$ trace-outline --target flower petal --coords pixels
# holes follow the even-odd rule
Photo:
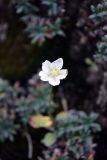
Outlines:
[[[66,69],[62,69],[60,72],[60,76],[59,74],[58,79],[62,79],[66,78],[66,77],[68,74],[68,70]]]
[[[61,69],[63,66],[63,59],[61,58],[57,59],[56,61],[52,62],[52,66],[54,66],[58,68],[59,69]]]
[[[42,63],[42,69],[44,72],[48,72],[49,69],[51,65],[51,61],[50,63],[47,59],[46,61]]]
[[[45,73],[43,72],[45,71],[40,71],[39,74],[41,80],[44,81],[48,81],[48,79],[49,79],[47,74]]]
[[[56,78],[49,78],[49,84],[53,85],[51,86],[56,86],[60,84],[60,80]]]

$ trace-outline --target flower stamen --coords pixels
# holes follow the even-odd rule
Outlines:
[[[50,76],[54,78],[58,76],[60,74],[60,70],[58,68],[54,67],[53,67],[49,69],[48,74]]]

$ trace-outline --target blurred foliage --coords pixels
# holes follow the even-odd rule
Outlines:
[[[32,44],[33,43],[37,42],[38,44],[42,44],[46,39],[47,38],[51,39],[57,35],[65,36],[64,35],[64,33],[62,29],[61,28],[61,24],[63,19],[64,5],[64,0],[62,0],[59,2],[58,2],[55,0],[42,0],[36,4],[28,0],[18,0],[16,6],[16,12],[22,16],[21,19],[26,25],[25,33],[26,31],[31,39]]]
[[[18,125],[15,125],[14,120],[9,118],[4,118],[0,117],[0,141],[4,141],[4,140],[8,139],[12,141],[14,140],[14,135],[16,134],[18,127]]]
[[[50,87],[47,85],[41,84],[38,79],[37,81],[36,78],[32,85],[28,85],[27,89],[21,87],[19,83],[18,82],[13,86],[10,85],[7,80],[0,79],[0,140],[2,140],[2,141],[9,138],[11,140],[13,140],[13,134],[15,134],[17,130],[17,125],[19,130],[23,126],[27,126],[30,122],[32,119],[33,126],[35,120],[32,116],[36,114],[48,114],[48,107],[51,108],[51,106],[54,110],[55,105],[50,99]],[[38,117],[38,121],[36,118],[37,124],[37,128],[42,126],[48,128],[51,124],[51,122],[46,122],[50,120],[51,119],[45,116],[44,118],[36,116]],[[33,79],[29,81],[30,84],[33,80]],[[51,115],[53,113],[52,109],[51,111]],[[50,103],[47,102],[51,101],[50,102]],[[32,92],[30,91],[33,90]],[[41,124],[43,123],[44,125]]]
[[[25,13],[21,13],[20,15],[16,14],[15,6],[17,9],[17,5],[20,3],[19,7],[22,3],[24,7],[27,1],[18,1],[18,3],[15,2],[18,0],[10,0],[12,1],[6,0],[8,1],[1,1],[0,3],[1,11],[0,32],[0,77],[1,77],[14,81],[19,80],[23,81],[27,79],[31,76],[31,74],[36,72],[38,67],[40,63],[39,63],[41,59],[45,59],[47,56],[55,58],[54,56],[58,57],[58,53],[64,54],[60,51],[58,50],[62,47],[61,40],[60,38],[58,42],[55,38],[54,40],[50,40],[50,39],[44,44],[43,48],[38,47],[38,44],[30,45],[29,41],[27,37],[23,32],[23,30],[26,26],[19,18],[23,17]],[[41,2],[37,0],[36,2],[31,0],[29,3],[30,3],[30,7],[33,7],[37,5],[38,8],[40,13],[37,13],[35,17],[39,16],[48,19],[48,16],[45,16],[44,12],[47,15],[48,8],[47,10],[47,5],[51,5],[51,1],[49,2],[47,1]],[[54,19],[55,20],[57,26],[57,22],[59,23],[60,19],[62,21],[63,17],[62,15],[64,10],[63,9],[65,6],[65,2],[61,1],[57,4],[58,9],[56,14],[58,14],[58,16],[52,16],[50,26],[50,28],[55,28],[53,24],[52,26],[51,23],[54,23]],[[52,6],[55,6],[57,2],[53,3],[52,1]],[[60,16],[60,10],[62,10]],[[52,7],[49,7],[49,11],[50,9]],[[58,21],[56,20],[55,19],[58,18]],[[44,4],[44,3],[48,3],[49,4]],[[35,26],[38,26],[38,22],[37,25]],[[60,28],[63,28],[63,24],[62,27]]]
[[[102,19],[104,24],[104,21],[106,21],[107,11],[107,2],[102,2],[104,3],[100,3],[96,6],[91,5],[93,6],[91,6],[92,15],[90,15],[90,17],[94,22],[96,25],[96,22],[99,23],[101,22],[101,26],[102,24]],[[104,59],[102,60],[106,60],[107,58],[107,36],[105,32],[104,33],[103,31],[105,31],[105,26],[102,26],[102,28],[101,27],[102,33],[98,35],[102,38],[101,39],[99,43],[98,41],[97,47],[98,51],[97,51],[96,55],[93,56],[102,56],[100,57]]]
[[[55,123],[54,130],[52,127],[52,131],[47,133],[42,141],[48,147],[52,146],[53,150],[55,149],[57,145],[62,143],[63,147],[65,147],[67,152],[69,153],[71,151],[74,153],[77,159],[84,157],[88,158],[89,155],[93,154],[94,157],[94,150],[93,150],[96,145],[96,144],[93,143],[93,139],[92,134],[101,130],[100,126],[97,122],[96,124],[96,120],[98,116],[97,114],[93,112],[88,115],[84,112],[83,111],[79,111],[71,110],[72,111],[58,113],[58,114],[55,119]],[[51,151],[49,147],[48,153],[49,154],[51,155]]]
[[[96,105],[100,106],[99,107],[98,109],[100,114],[104,114],[106,110],[106,106],[107,102],[106,100],[107,92],[107,73],[107,37],[106,33],[107,29],[106,23],[107,19],[107,2],[102,2],[95,6],[91,6],[92,15],[90,17],[92,22],[95,27],[94,33],[96,32],[95,36],[97,37],[97,41],[96,44],[97,50],[93,56],[93,60],[88,60],[88,64],[90,65],[90,70],[89,68],[90,75],[88,79],[88,82],[91,83],[97,83],[98,85],[98,90],[96,90],[96,93],[98,93],[96,99]],[[94,66],[96,67],[93,67]],[[95,77],[97,78],[94,78]]]
[[[96,6],[92,5],[91,6],[92,15],[90,15],[90,18],[93,19],[104,16],[107,16],[107,2],[102,2],[104,3],[100,3]]]
[[[8,139],[13,140],[17,133],[26,134],[26,138],[34,140],[33,146],[37,138],[38,140],[36,144],[42,153],[41,159],[39,156],[39,160],[67,160],[85,158],[88,160],[93,160],[94,154],[94,147],[97,145],[93,143],[94,133],[100,131],[100,127],[97,121],[98,116],[96,113],[92,112],[93,108],[101,113],[101,109],[94,104],[96,100],[98,105],[102,106],[107,104],[107,93],[106,89],[107,83],[107,79],[106,64],[101,61],[103,56],[105,61],[107,47],[106,46],[107,38],[104,32],[100,28],[100,32],[96,28],[100,26],[101,19],[105,20],[107,7],[107,3],[98,4],[96,7],[92,6],[92,14],[90,17],[94,24],[87,20],[88,12],[87,12],[90,5],[90,1],[82,1],[77,0],[73,2],[68,0],[66,4],[64,0],[59,1],[53,0],[43,0],[39,1],[29,0],[20,0],[16,1],[12,0],[12,3],[15,4],[17,15],[13,12],[6,18],[5,23],[0,24],[0,58],[1,56],[0,65],[0,75],[16,80],[22,77],[28,78],[31,73],[35,71],[36,67],[39,63],[38,59],[40,52],[38,45],[40,45],[48,39],[41,50],[43,52],[40,56],[42,60],[48,57],[48,59],[51,51],[52,53],[51,58],[55,58],[55,56],[65,56],[65,60],[68,62],[69,70],[72,68],[70,84],[68,82],[64,90],[61,86],[58,102],[63,98],[60,105],[55,104],[51,96],[51,88],[46,84],[40,82],[37,75],[36,75],[30,79],[28,84],[26,84],[22,87],[18,81],[14,85],[10,85],[8,81],[0,78],[0,141],[4,141]],[[97,47],[98,49],[93,60],[89,58],[86,59],[86,63],[90,65],[91,73],[87,75],[87,66],[84,67],[84,54],[87,58],[87,53],[91,54],[93,50],[93,41],[91,41],[95,36],[99,38]],[[64,36],[63,27],[64,13],[68,15],[69,22],[67,32],[68,37],[63,41],[49,40],[58,35]],[[38,43],[35,45],[29,45],[29,41],[21,32],[24,28],[25,31],[31,39],[32,43]],[[88,114],[82,111],[71,110],[71,108],[81,108],[81,105],[83,110],[88,110]],[[5,10],[6,14],[10,13],[11,7],[10,2],[8,6],[9,11]],[[32,129],[36,138],[31,138],[33,137],[31,133]],[[45,135],[40,140],[38,138],[41,134]],[[96,59],[97,55],[101,55],[99,59]],[[39,136],[36,137],[36,132],[39,132]],[[23,23],[18,22],[20,18]],[[95,23],[95,33],[93,28]],[[99,86],[99,81],[101,81],[101,86]],[[92,82],[92,86],[87,84]],[[68,101],[69,106],[66,105]],[[106,29],[105,25],[103,29]],[[41,132],[42,128],[44,132]],[[65,11],[65,6],[67,10]],[[95,96],[97,94],[97,99]],[[40,144],[38,144],[39,140]]]
[[[102,41],[101,42],[97,44],[98,52],[97,50],[97,55],[101,55],[104,60],[107,60],[107,35],[105,35],[102,37]]]
[[[50,160],[53,153],[53,157],[57,157],[57,159],[61,159],[61,156],[66,160],[71,151],[75,155],[78,160],[81,156],[86,156],[92,154],[94,155],[94,150],[95,144],[93,144],[93,138],[92,134],[101,130],[100,125],[96,122],[98,115],[95,113],[86,114],[85,112],[81,111],[77,111],[73,110],[58,112],[58,106],[53,102],[52,97],[52,91],[50,86],[42,83],[39,79],[38,75],[34,75],[28,82],[27,86],[25,88],[21,86],[19,82],[16,82],[12,87],[7,80],[0,79],[0,141],[3,141],[7,139],[14,140],[14,136],[19,130],[23,134],[29,139],[28,128],[31,127],[35,130],[42,128],[47,129],[46,133],[44,133],[44,138],[40,141],[48,148],[42,151],[44,155],[44,159],[46,159],[47,152]],[[58,156],[53,152],[57,147],[60,153],[61,151],[61,143],[65,149],[66,147],[66,153],[64,150],[63,157],[61,152]]]

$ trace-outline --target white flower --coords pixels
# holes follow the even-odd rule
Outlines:
[[[55,61],[51,63],[50,61],[46,60],[46,61],[42,63],[42,71],[39,72],[40,79],[43,81],[48,81],[50,85],[51,84],[53,86],[59,85],[60,84],[60,80],[65,78],[67,76],[68,72],[68,70],[66,69],[62,69],[63,65],[63,60],[64,59],[60,58]]]

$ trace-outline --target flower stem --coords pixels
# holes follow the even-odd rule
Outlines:
[[[51,116],[51,110],[52,112],[51,106],[53,97],[52,88],[53,90],[52,86],[50,86],[49,93],[49,101],[48,105],[49,105],[48,111],[48,115]]]

